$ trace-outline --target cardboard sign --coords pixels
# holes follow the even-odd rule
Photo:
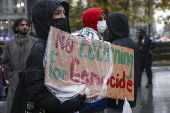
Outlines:
[[[45,83],[47,86],[52,87],[67,93],[74,91],[80,86],[85,85],[88,90],[88,94],[95,94],[112,98],[124,99],[125,95],[128,100],[133,100],[134,92],[134,65],[133,67],[134,59],[133,50],[128,48],[123,47],[114,45],[104,41],[96,40],[89,39],[72,35],[71,35],[53,27],[51,27],[48,39],[47,47],[46,52],[46,62],[45,79]]]
[[[113,51],[113,61],[114,65],[112,73],[107,83],[107,97],[113,98],[116,99],[120,99],[124,100],[126,96],[127,100],[133,101],[134,99],[134,53],[133,49],[130,49],[128,48],[115,45],[112,44]]]

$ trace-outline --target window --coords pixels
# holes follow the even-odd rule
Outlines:
[[[23,14],[25,12],[25,8],[23,8],[22,10]]]
[[[3,13],[3,8],[0,8],[0,13]]]
[[[9,9],[7,8],[5,8],[5,13],[9,13]]]
[[[3,13],[3,1],[0,0],[0,13]]]
[[[5,3],[6,6],[8,6],[8,0],[6,0]]]
[[[12,3],[15,7],[17,4],[17,0],[12,0]]]
[[[13,13],[17,13],[17,11],[18,13],[17,8],[13,8]]]
[[[0,20],[0,27],[1,25],[0,32],[0,36],[4,36],[7,35],[8,31],[8,25],[7,20]]]
[[[4,6],[3,5],[3,1],[0,1],[0,7]]]

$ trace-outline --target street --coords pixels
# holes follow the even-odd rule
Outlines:
[[[6,101],[4,102],[5,101],[0,101],[0,113],[5,113],[5,109]]]
[[[132,110],[133,112],[134,113],[169,113],[170,109],[170,75],[170,67],[164,66],[160,67],[152,67],[153,75],[153,88],[145,88],[145,87],[147,83],[147,78],[145,72],[142,77],[142,81],[141,88],[138,88],[137,106]]]
[[[135,113],[169,113],[170,109],[170,74],[170,67],[168,66],[163,66],[161,67],[152,67],[153,75],[153,88],[146,88],[147,80],[146,73],[143,73],[142,79],[142,83],[140,88],[138,88],[138,92],[137,103],[136,107],[132,109],[132,112]],[[5,113],[5,109],[4,107],[6,103],[1,101],[0,104],[0,113]],[[106,110],[105,111],[106,113]]]

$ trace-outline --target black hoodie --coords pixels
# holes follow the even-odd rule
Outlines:
[[[65,10],[65,14],[66,18],[68,18],[69,12],[69,4],[63,0],[37,0],[34,4],[32,10],[32,19],[34,27],[36,31],[37,36],[42,39],[47,40],[49,31],[50,29],[51,24],[52,26],[52,20],[54,9],[55,9],[57,5],[61,4],[64,8]]]
[[[86,98],[85,94],[84,96],[79,95],[72,99],[61,104],[59,100],[49,91],[47,89],[44,84],[44,79],[45,75],[44,71],[43,62],[44,52],[45,54],[46,43],[48,36],[49,31],[52,24],[52,18],[54,9],[60,4],[64,7],[65,11],[65,15],[68,19],[69,5],[69,4],[63,0],[37,0],[33,6],[32,14],[32,18],[35,30],[36,30],[37,35],[40,40],[36,43],[34,45],[27,60],[26,65],[26,77],[25,79],[27,87],[27,91],[28,95],[31,99],[38,107],[43,109],[48,113],[74,113],[74,111],[80,107]]]
[[[116,12],[109,15],[106,21],[110,35],[109,40],[107,40],[113,44],[118,45],[125,47],[129,47],[128,48],[134,49],[134,81],[134,101],[129,101],[131,107],[135,107],[136,105],[137,90],[138,86],[137,86],[139,71],[139,49],[137,45],[132,39],[128,37],[129,35],[128,21],[126,15],[120,12]],[[119,100],[118,102],[118,106],[116,103],[116,99],[108,99],[108,107],[116,109],[123,109],[124,100]]]

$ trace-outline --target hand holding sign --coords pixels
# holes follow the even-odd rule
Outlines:
[[[98,95],[89,95],[87,96],[85,101],[89,101],[88,100],[93,98],[97,96]]]
[[[93,98],[97,96],[98,95],[87,95],[86,98],[85,102],[88,101],[88,100]],[[79,93],[82,95],[86,94],[85,93],[86,87],[84,87],[84,89]]]

